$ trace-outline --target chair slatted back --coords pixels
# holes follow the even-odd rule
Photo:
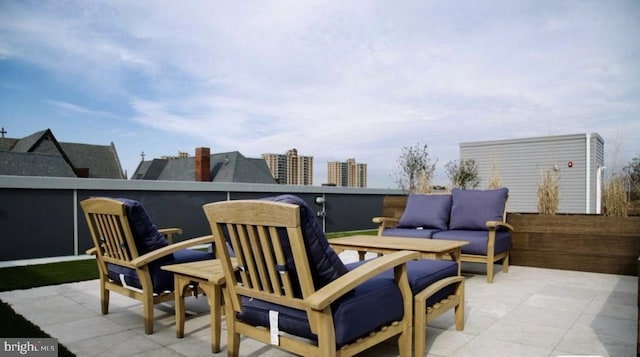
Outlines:
[[[94,245],[98,250],[97,254],[102,257],[102,261],[125,266],[128,266],[128,262],[138,257],[138,253],[126,214],[124,203],[113,199],[105,198],[91,198],[82,201],[81,204],[89,229]]]
[[[315,291],[312,280],[300,225],[300,208],[296,205],[266,201],[252,200],[209,203],[203,207],[211,226],[216,246],[216,255],[226,267],[224,271],[234,310],[239,311],[241,307],[238,295],[249,297],[284,305],[301,308],[295,287],[299,287],[303,297],[311,294]],[[239,273],[239,280],[233,273],[232,264],[228,250],[219,248],[226,246],[225,241],[229,242],[235,255]],[[294,259],[295,271],[291,271],[287,267],[287,259]]]

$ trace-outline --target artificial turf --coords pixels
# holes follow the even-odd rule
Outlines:
[[[10,291],[20,289],[25,289],[42,286],[53,285],[78,281],[98,279],[97,265],[94,260],[77,260],[72,261],[44,264],[0,268],[0,291]],[[9,304],[0,300],[0,337],[7,338],[47,338],[51,337],[34,324],[13,310]],[[76,356],[64,346],[58,343],[58,357],[64,357]]]

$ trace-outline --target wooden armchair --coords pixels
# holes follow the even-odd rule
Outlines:
[[[314,215],[304,201],[293,195],[284,195],[268,200],[243,200],[211,203],[203,206],[212,230],[216,247],[224,247],[228,241],[234,252],[238,268],[234,269],[228,249],[215,249],[217,256],[221,261],[226,281],[224,291],[226,320],[228,333],[227,348],[229,356],[239,356],[240,334],[300,355],[309,356],[351,356],[393,337],[397,337],[401,357],[411,355],[412,294],[407,279],[406,262],[419,257],[419,253],[403,251],[381,257],[349,271],[330,247]],[[380,273],[389,270],[394,272],[390,279],[380,277]]]
[[[158,230],[138,201],[124,199],[99,198],[90,198],[80,202],[95,246],[86,252],[96,256],[100,279],[101,312],[107,315],[109,307],[109,295],[111,291],[142,301],[145,331],[146,335],[153,333],[153,310],[155,304],[174,300],[172,273],[160,269],[162,265],[209,259],[213,258],[213,254],[185,248],[213,242],[212,236],[196,238],[169,245],[164,235],[181,233],[181,229],[175,228]]]

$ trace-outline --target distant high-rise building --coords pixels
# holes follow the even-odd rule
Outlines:
[[[286,152],[286,154],[262,154],[262,158],[266,161],[269,168],[275,180],[280,184],[301,185],[313,185],[313,156],[298,156],[297,149],[291,149]]]
[[[328,184],[337,186],[352,187],[367,187],[367,164],[357,163],[352,157],[345,162],[328,162]]]

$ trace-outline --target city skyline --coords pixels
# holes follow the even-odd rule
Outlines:
[[[313,167],[313,155],[298,155],[297,149],[293,148],[282,154],[270,153],[264,153],[260,155],[266,162],[275,180],[281,184],[291,184],[314,185],[305,182],[305,177],[312,177]],[[345,161],[327,161],[327,175],[326,180],[321,181],[321,185],[333,185],[347,187],[367,187],[367,163],[356,162],[354,158],[350,158]],[[290,156],[295,156],[303,161],[306,160],[310,163],[309,170],[312,175],[307,175],[301,174],[298,178],[296,175],[288,174],[291,165],[298,165],[298,160],[292,161]],[[167,160],[189,158],[195,156],[188,152],[180,151],[175,155],[162,155],[159,159]],[[141,162],[154,160],[145,160],[144,155],[141,155]],[[219,155],[224,153],[214,153]],[[196,152],[199,148],[195,148]]]

